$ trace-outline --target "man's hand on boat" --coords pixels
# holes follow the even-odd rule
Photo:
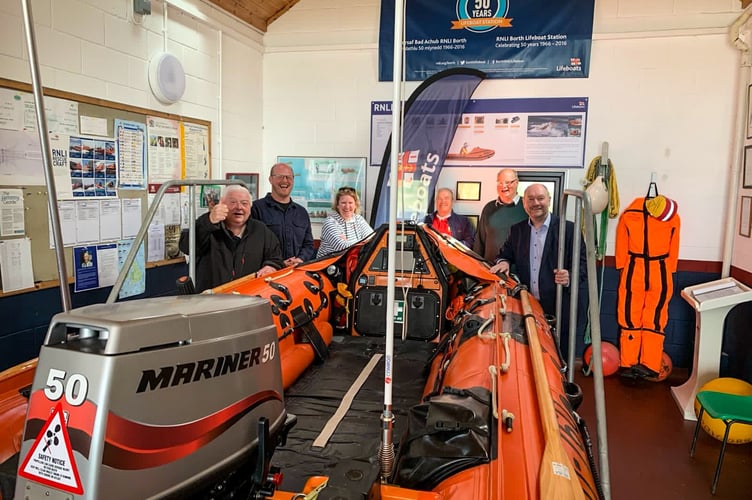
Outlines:
[[[291,257],[283,261],[286,267],[296,266],[303,263],[303,260],[297,257]]]
[[[554,269],[554,283],[558,285],[569,286],[569,273],[567,269]],[[489,269],[491,273],[498,274],[503,274],[508,275],[510,267],[510,263],[505,260],[500,260]]]
[[[509,261],[504,260],[500,260],[490,268],[490,272],[496,274],[502,273],[504,274],[508,274],[510,267]]]
[[[267,265],[261,268],[255,273],[257,277],[259,277],[267,275],[273,273],[277,271],[277,269],[271,266]]]

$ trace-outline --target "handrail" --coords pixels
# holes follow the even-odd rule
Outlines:
[[[43,92],[36,46],[32,9],[30,0],[23,0],[22,5],[28,53],[38,130],[40,140],[46,186],[48,193],[48,209],[50,220],[52,236],[55,246],[55,253],[57,265],[61,299],[63,311],[68,312],[72,306],[68,285],[66,264],[63,254],[63,241],[57,199],[57,193],[52,165],[50,142],[45,111]]]
[[[560,203],[561,222],[559,229],[558,268],[563,270],[564,266],[567,202],[569,197],[575,197],[575,231],[579,231],[579,222],[580,212],[584,213],[586,256],[590,322],[592,346],[592,357],[595,407],[601,483],[605,500],[610,500],[610,484],[604,384],[603,377],[600,313],[595,258],[596,253],[593,217],[590,196],[586,191],[566,189]],[[580,240],[575,232],[573,239],[572,271],[570,275],[570,304],[568,381],[573,382],[574,366],[574,353],[576,345],[577,302],[579,283],[579,266]],[[556,310],[558,329],[563,289],[562,285],[557,285]]]
[[[195,249],[195,187],[206,185],[230,185],[234,184],[245,186],[244,182],[237,180],[186,179],[182,180],[169,180],[160,186],[148,210],[145,218],[138,232],[110,293],[105,303],[114,303],[118,296],[138,252],[139,248],[147,233],[149,226],[166,191],[173,187],[189,186],[189,246],[191,250]],[[189,258],[189,275],[195,282],[195,258]]]

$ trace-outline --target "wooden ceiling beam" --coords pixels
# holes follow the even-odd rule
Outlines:
[[[268,24],[270,24],[274,21],[280,17],[297,3],[300,1],[298,0],[289,0],[285,2],[283,6],[267,20]],[[746,0],[751,2],[752,0]]]
[[[295,4],[300,0],[209,0],[210,2],[229,13],[265,33],[270,23],[277,19],[291,8]]]

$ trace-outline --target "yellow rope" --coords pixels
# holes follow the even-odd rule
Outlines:
[[[609,172],[608,179],[604,179],[607,184],[609,195],[609,218],[613,219],[617,217],[619,213],[620,204],[614,166],[609,158],[608,162]],[[591,161],[585,178],[587,182],[585,188],[589,187],[597,177],[598,173],[598,167],[601,161],[601,156],[597,156]]]

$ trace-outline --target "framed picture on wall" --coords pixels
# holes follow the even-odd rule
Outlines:
[[[744,150],[743,165],[743,188],[752,188],[752,146],[746,146]]]
[[[747,108],[747,120],[746,135],[747,139],[752,139],[752,85],[748,85]]]
[[[518,171],[518,177],[519,181],[518,186],[518,193],[522,197],[526,188],[532,184],[539,183],[545,185],[551,196],[550,211],[554,214],[559,215],[559,207],[564,190],[565,180],[565,171]]]
[[[277,156],[277,162],[289,165],[295,177],[294,185],[291,195],[294,200],[307,208],[312,223],[321,223],[332,210],[332,204],[340,187],[352,187],[359,196],[361,213],[367,220],[366,185],[367,161],[365,157],[331,157],[305,156]]]
[[[740,215],[739,220],[739,235],[745,237],[749,238],[752,232],[752,197],[748,196],[742,196],[741,199]]]
[[[461,201],[479,201],[481,192],[481,183],[479,182],[457,181],[456,186],[456,200]]]
[[[243,181],[251,194],[253,201],[257,201],[259,194],[259,174],[255,173],[226,173],[225,180],[238,180]]]

